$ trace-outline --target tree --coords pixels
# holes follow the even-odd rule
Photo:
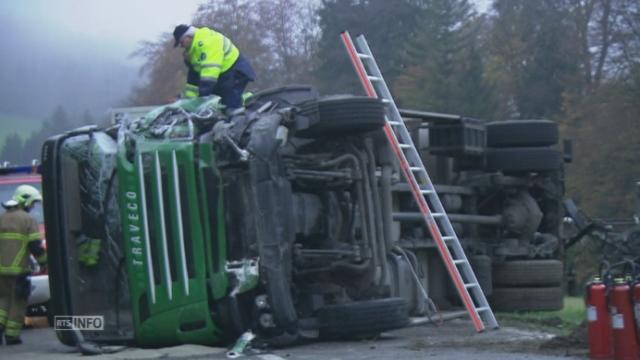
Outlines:
[[[59,105],[53,112],[49,119],[44,121],[41,128],[37,131],[33,132],[30,137],[24,141],[23,151],[21,153],[19,162],[23,164],[28,164],[35,159],[40,159],[42,145],[48,137],[70,130],[76,123],[70,119],[65,109]]]
[[[478,18],[467,0],[431,0],[425,2],[420,23],[414,34],[407,43],[404,63],[406,67],[395,83],[397,94],[403,105],[427,109],[440,112],[450,112],[479,117],[488,117],[492,112],[491,90],[483,78],[484,66],[479,49],[480,31],[482,20]]]
[[[316,8],[311,2],[288,0],[264,0],[257,3],[262,20],[259,24],[263,34],[268,34],[269,52],[272,58],[273,71],[277,74],[270,82],[274,85],[280,85],[296,83],[311,83],[313,79],[309,70],[314,58],[319,35],[318,20],[316,13]]]
[[[0,152],[0,162],[8,161],[11,163],[18,164],[22,163],[23,146],[23,142],[21,137],[17,133],[13,132],[6,137],[1,151]]]
[[[572,18],[575,23],[576,33],[576,42],[579,47],[579,59],[583,85],[582,94],[587,94],[597,90],[607,78],[615,77],[620,79],[630,75],[640,56],[640,45],[637,40],[640,35],[640,5],[637,1],[629,0],[570,0]]]
[[[568,191],[586,212],[592,216],[609,218],[616,217],[628,218],[635,210],[635,183],[640,180],[640,141],[640,128],[637,123],[640,116],[640,106],[637,89],[633,89],[631,85],[618,82],[610,82],[600,86],[597,90],[583,98],[569,109],[563,130],[564,135],[574,140],[574,151],[576,160],[568,168]]]
[[[140,70],[141,75],[145,77],[146,81],[133,89],[133,96],[130,101],[130,105],[155,105],[165,103],[177,97],[186,79],[186,73],[182,62],[182,58],[173,47],[173,37],[169,34],[164,34],[156,41],[147,41],[141,42],[138,48],[131,56],[146,59]]]
[[[565,1],[547,0],[536,1],[520,0],[497,0],[493,3],[492,26],[488,46],[488,76],[495,85],[500,99],[497,118],[519,117],[524,118],[551,117],[561,112],[563,95],[568,92],[575,92],[578,75],[578,52],[575,45],[575,39],[570,35],[575,33],[573,24],[570,20],[569,9]]]
[[[406,42],[415,29],[425,1],[400,0],[396,1],[374,0],[363,1],[359,0],[323,0],[319,13],[321,36],[319,41],[314,72],[320,90],[326,92],[337,92],[362,93],[362,87],[359,83],[349,59],[339,36],[342,31],[348,30],[353,37],[361,34],[365,34],[367,41],[388,84],[392,84],[403,69],[402,61]]]
[[[80,121],[81,123],[81,125],[95,125],[96,123],[96,121],[92,114],[91,114],[89,110],[85,110]]]

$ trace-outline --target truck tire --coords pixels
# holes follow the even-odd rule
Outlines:
[[[366,97],[343,95],[325,97],[317,100],[309,101],[299,105],[299,114],[311,118],[311,126],[296,133],[297,136],[308,138],[313,138],[328,135],[350,135],[375,130],[381,128],[385,123],[385,114],[384,105],[379,99]]]
[[[493,282],[496,287],[517,286],[561,286],[563,277],[563,264],[560,260],[546,259],[544,260],[523,260],[509,261],[493,265]]]
[[[487,149],[486,155],[486,170],[492,172],[501,171],[505,173],[545,172],[556,171],[561,168],[563,159],[561,152],[552,148],[542,148],[528,147],[526,148],[503,148]]]
[[[482,255],[473,255],[468,258],[471,266],[485,296],[489,296],[492,294],[493,282],[491,260],[490,256]]]
[[[487,147],[523,147],[550,146],[558,143],[559,137],[558,124],[549,120],[510,120],[506,121],[491,122],[486,124],[487,138]]]
[[[491,298],[491,304],[494,311],[544,311],[559,310],[563,308],[563,303],[564,293],[562,287],[559,286],[555,287],[531,287],[497,288],[493,288],[493,294]]]
[[[319,337],[327,339],[348,339],[368,337],[377,335],[381,332],[401,328],[409,324],[409,320],[407,302],[402,298],[386,298],[354,302],[345,304],[326,306],[318,310],[317,315],[319,326]]]

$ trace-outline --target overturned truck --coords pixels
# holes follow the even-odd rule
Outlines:
[[[62,342],[72,345],[83,339],[101,343],[133,343],[143,346],[163,346],[182,343],[227,343],[249,328],[270,345],[287,345],[301,338],[358,338],[409,325],[409,317],[429,315],[436,309],[457,306],[457,298],[430,235],[425,228],[383,134],[385,105],[377,99],[345,95],[320,97],[310,86],[290,86],[256,93],[243,110],[227,115],[220,111],[217,97],[182,100],[133,118],[124,111],[116,124],[107,128],[85,127],[56,136],[45,142],[42,152],[46,226],[49,245],[52,312],[56,315],[101,315],[105,321],[102,331],[57,332]],[[563,155],[557,148],[558,126],[548,120],[486,123],[457,116],[410,111],[402,111],[483,288],[497,309],[555,309],[562,306],[562,237]]]

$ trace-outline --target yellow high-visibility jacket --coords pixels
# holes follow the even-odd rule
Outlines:
[[[184,94],[188,97],[211,95],[217,81],[220,75],[231,68],[235,63],[240,55],[238,48],[224,35],[214,30],[204,27],[195,30],[194,38],[191,46],[188,50],[189,65],[199,76],[198,93],[196,93],[195,84],[187,84]]]

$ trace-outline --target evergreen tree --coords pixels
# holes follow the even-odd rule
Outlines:
[[[24,141],[24,149],[21,153],[20,159],[20,163],[25,164],[30,164],[33,159],[40,159],[41,151],[42,146],[46,139],[53,135],[62,133],[69,130],[73,127],[73,122],[69,117],[65,109],[59,105],[56,108],[49,119],[43,122],[42,127],[37,131],[33,132],[29,138]]]
[[[403,106],[409,106],[432,111],[453,113],[479,117],[488,117],[492,112],[491,90],[483,78],[483,63],[479,49],[481,19],[476,17],[475,13],[467,0],[428,0],[425,4],[420,23],[416,31],[407,44],[405,59],[406,67],[394,85]]]
[[[19,164],[22,162],[23,146],[23,142],[21,138],[17,133],[13,132],[6,137],[1,151],[0,152],[0,162],[8,161],[13,164]]]
[[[96,123],[96,121],[92,114],[88,111],[90,110],[85,110],[82,116],[81,123],[81,125],[95,125]]]
[[[375,0],[323,0],[322,6],[319,11],[321,36],[319,41],[314,74],[321,91],[326,92],[336,92],[363,93],[362,87],[359,83],[340,38],[340,33],[347,29],[354,38],[360,34],[364,34],[382,72],[387,82],[391,85],[402,69],[402,62],[405,43],[415,29],[424,1],[401,0],[397,1]]]

